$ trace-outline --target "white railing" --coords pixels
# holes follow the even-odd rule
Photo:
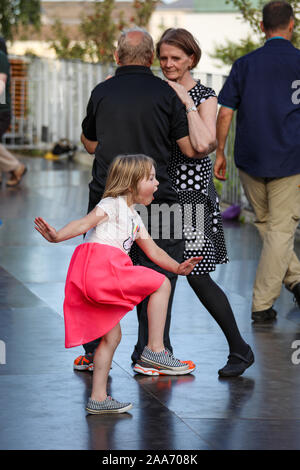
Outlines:
[[[91,91],[97,83],[103,80],[114,71],[115,65],[105,66],[98,64],[91,64],[78,61],[43,59],[34,59],[28,60],[27,77],[17,79],[18,83],[23,82],[20,100],[21,104],[21,116],[13,117],[12,128],[18,130],[5,134],[4,143],[11,147],[25,146],[35,148],[43,148],[45,143],[52,143],[62,138],[67,138],[74,143],[79,143],[81,131],[81,122],[85,115],[86,107]],[[208,86],[213,87],[218,94],[224,81],[225,76],[200,73],[194,75]],[[12,99],[14,99],[16,85],[12,78]],[[154,73],[161,76],[160,68],[153,68]]]
[[[27,76],[24,80],[24,86],[27,90],[27,101],[22,117],[14,117],[12,123],[12,129],[18,129],[4,135],[4,143],[11,148],[44,148],[62,138],[66,138],[75,143],[79,143],[81,131],[81,123],[86,111],[86,107],[92,88],[99,82],[103,80],[111,68],[105,68],[100,65],[83,63],[79,61],[73,61],[42,59],[33,59],[28,62]],[[12,99],[14,95],[15,84],[12,78]]]
[[[79,61],[58,60],[34,58],[27,60],[27,77],[17,79],[20,91],[20,80],[22,81],[20,102],[22,107],[17,116],[12,116],[12,130],[4,135],[3,141],[6,146],[12,148],[50,149],[54,143],[63,138],[68,139],[80,148],[81,124],[86,112],[86,108],[91,91],[95,86],[109,75],[114,73],[115,65],[104,66],[100,64],[90,64]],[[229,203],[239,203],[241,199],[240,183],[233,160],[233,138],[231,133],[228,140],[228,166],[229,178],[222,188],[222,199]],[[214,89],[218,94],[225,80],[226,76],[202,73],[196,71],[194,77],[200,79],[203,84]],[[160,68],[152,68],[155,74],[162,76]],[[15,82],[12,78],[12,99],[14,99]]]

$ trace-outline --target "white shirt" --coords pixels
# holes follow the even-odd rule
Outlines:
[[[101,200],[96,207],[100,207],[108,216],[108,219],[89,230],[84,240],[84,243],[98,243],[113,246],[119,248],[124,252],[128,254],[134,241],[136,238],[140,228],[144,226],[141,218],[138,213],[127,205],[125,197],[120,196],[116,198],[108,197]]]

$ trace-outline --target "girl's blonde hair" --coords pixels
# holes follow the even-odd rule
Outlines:
[[[142,154],[135,154],[133,155],[120,155],[115,158],[109,168],[106,184],[103,196],[103,198],[108,197],[116,197],[128,194],[129,191],[132,191],[133,195],[137,195],[137,188],[139,181],[145,178],[149,178],[152,167],[156,165],[152,158]]]

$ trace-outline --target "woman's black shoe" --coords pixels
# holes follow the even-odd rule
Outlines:
[[[249,350],[245,356],[243,356],[237,353],[233,353],[229,354],[227,363],[223,368],[218,371],[219,376],[222,377],[235,377],[240,375],[249,367],[253,364],[255,359],[254,356],[253,352],[250,346],[249,345]],[[240,362],[234,363],[230,363],[230,358],[233,357],[240,359]]]

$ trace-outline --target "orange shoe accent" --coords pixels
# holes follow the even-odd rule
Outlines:
[[[192,361],[180,361],[181,363],[188,364],[190,369],[194,369],[196,366],[194,362]]]
[[[89,368],[93,363],[93,356],[91,355],[88,356],[84,355],[79,355],[74,361],[74,362],[73,366],[75,370],[89,370]]]
[[[152,370],[148,368],[147,369],[143,369],[141,366],[137,366],[139,367],[136,367],[136,371],[138,369],[142,374],[154,376],[152,375],[167,375],[163,373],[162,373],[156,369],[152,369]]]
[[[90,361],[85,358],[87,357],[83,356],[80,356],[78,357],[74,360],[74,363],[77,365],[83,365],[84,363],[89,364],[90,364]]]
[[[133,370],[138,373],[149,376],[159,376],[157,375],[164,376],[182,376],[190,373],[194,371],[195,367],[190,367],[187,369],[183,371],[178,372],[171,370],[167,370],[169,371],[163,370],[161,371],[157,368],[146,367],[142,365],[137,363],[134,367]]]

